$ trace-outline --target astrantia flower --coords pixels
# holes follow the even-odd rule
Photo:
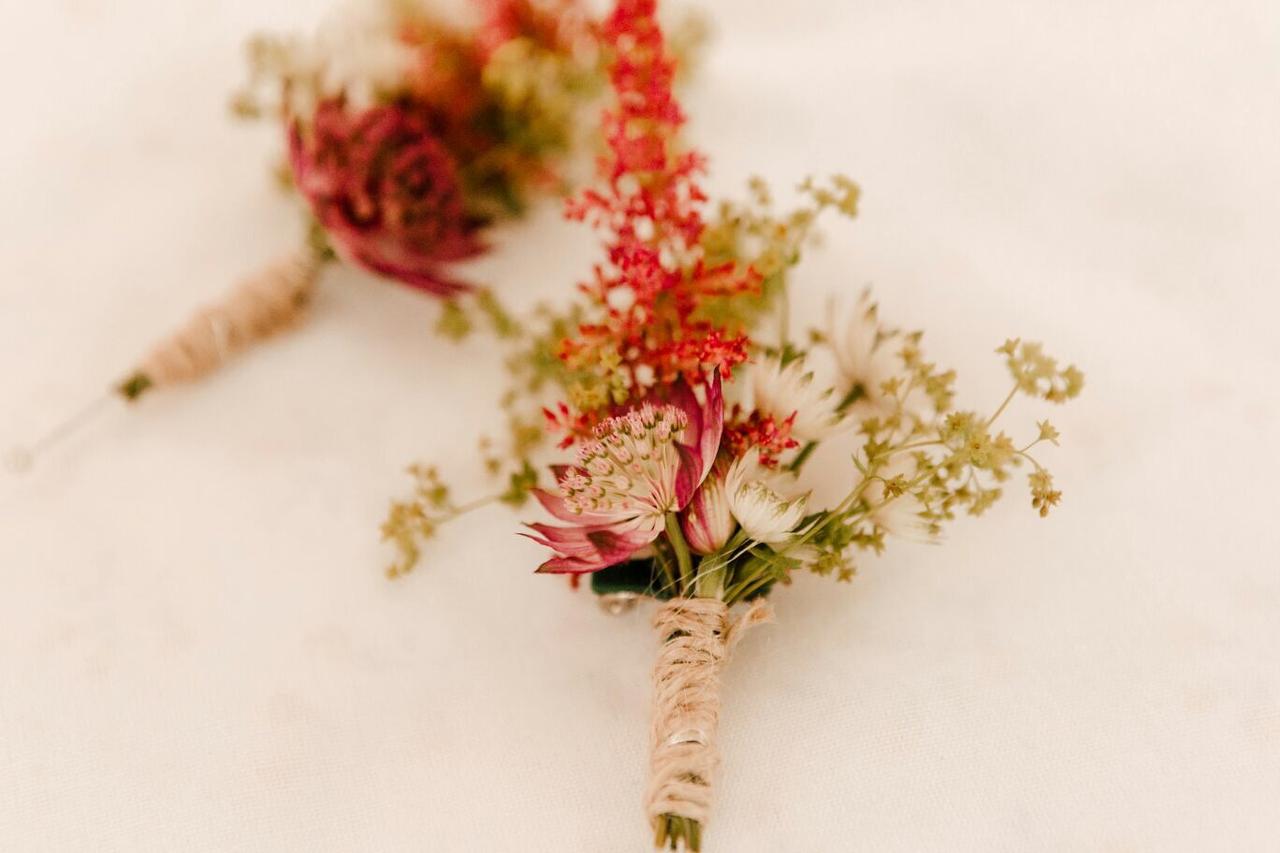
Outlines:
[[[684,510],[709,473],[719,446],[723,420],[723,402],[718,374],[706,384],[704,401],[699,404],[692,390],[682,384],[673,390],[670,401],[661,405],[646,403],[622,415],[603,420],[595,429],[596,440],[580,445],[575,465],[552,468],[559,486],[559,496],[535,489],[534,494],[548,512],[571,526],[529,525],[538,535],[528,537],[552,549],[557,555],[540,566],[540,572],[578,573],[595,571],[622,562],[652,542],[664,528],[667,514]]]
[[[836,409],[839,403],[830,387],[815,381],[814,374],[806,370],[803,360],[795,360],[783,367],[779,358],[773,358],[751,367],[755,407],[781,423],[791,418],[791,435],[803,441],[818,441],[830,436],[844,425]]]
[[[434,135],[430,116],[408,105],[382,105],[352,114],[337,100],[320,104],[309,124],[294,120],[290,136],[290,157],[296,184],[338,252],[350,261],[370,271],[438,295],[449,295],[466,287],[441,271],[442,264],[470,257],[484,248],[474,234],[482,223],[467,214],[454,159]]]
[[[754,541],[773,545],[782,544],[792,537],[804,516],[808,494],[786,498],[779,492],[784,490],[781,477],[760,467],[750,454],[736,459],[729,470],[726,480],[726,491],[730,509],[747,536]]]

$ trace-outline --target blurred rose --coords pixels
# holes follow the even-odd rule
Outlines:
[[[444,273],[443,265],[475,255],[484,249],[475,232],[484,222],[467,213],[455,161],[437,137],[427,112],[400,104],[381,105],[349,112],[340,100],[322,101],[309,124],[295,119],[290,123],[290,159],[296,185],[337,251],[345,259],[372,272],[444,297],[468,287]]]

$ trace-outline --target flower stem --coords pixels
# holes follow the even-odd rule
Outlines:
[[[690,551],[681,530],[677,515],[673,513],[667,513],[665,520],[667,536],[675,552],[681,581],[679,593],[687,594],[693,591],[694,575]]]
[[[803,446],[797,455],[788,466],[788,470],[792,472],[798,472],[814,451],[819,443],[815,440],[807,443]]]
[[[1016,394],[1019,389],[1016,383],[1005,399],[997,409],[985,423],[988,427],[996,421],[1005,410]]]

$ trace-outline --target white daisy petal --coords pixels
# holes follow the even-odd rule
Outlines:
[[[836,410],[839,402],[832,388],[816,381],[812,372],[806,370],[803,360],[795,360],[785,366],[776,358],[755,365],[752,370],[752,383],[755,407],[780,422],[794,416],[792,435],[802,441],[815,441],[823,439],[846,426]]]
[[[779,481],[757,466],[752,453],[735,460],[726,478],[726,491],[731,512],[751,540],[772,545],[782,544],[792,538],[804,516],[808,497],[807,493],[786,499],[774,488]]]

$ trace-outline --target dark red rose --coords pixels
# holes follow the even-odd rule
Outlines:
[[[365,269],[437,295],[449,296],[469,287],[445,273],[444,266],[484,251],[476,231],[484,223],[467,213],[455,160],[437,137],[427,112],[408,106],[388,103],[351,113],[339,100],[323,101],[308,124],[295,119],[290,122],[290,159],[296,184],[339,255]]]

